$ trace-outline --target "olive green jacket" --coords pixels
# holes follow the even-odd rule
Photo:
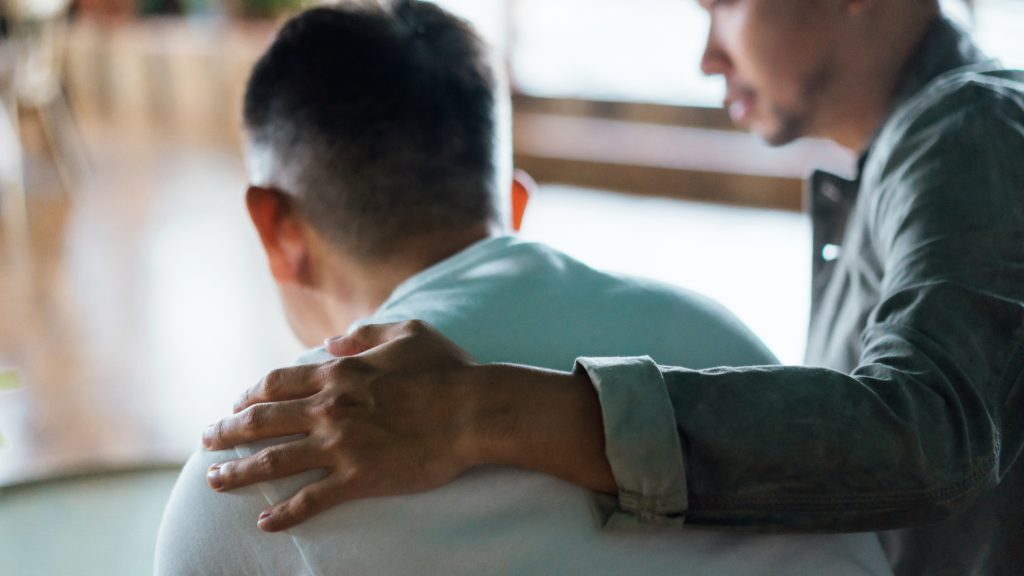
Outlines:
[[[911,60],[891,112],[861,160],[855,182],[820,172],[809,178],[809,202],[814,228],[812,319],[806,366],[693,370],[660,366],[645,358],[578,360],[577,370],[587,370],[602,399],[609,459],[621,491],[608,526],[698,524],[774,530],[817,531],[895,530],[881,535],[898,574],[1024,574],[1024,464],[1014,464],[1024,444],[1024,72],[1003,70],[976,49],[966,34],[946,19],[938,19]]]

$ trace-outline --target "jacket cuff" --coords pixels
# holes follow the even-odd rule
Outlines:
[[[628,358],[577,358],[574,370],[577,374],[585,371],[596,390],[602,410],[607,456],[619,490],[616,506],[605,514],[605,527],[611,529],[626,529],[654,525],[681,525],[688,506],[688,497],[684,462],[673,407],[659,367],[649,356]]]

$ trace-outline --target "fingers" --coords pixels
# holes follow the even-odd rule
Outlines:
[[[210,450],[222,450],[243,443],[268,438],[304,433],[308,433],[311,427],[311,417],[308,413],[305,402],[296,400],[291,401],[255,404],[240,412],[227,417],[208,427],[202,438],[205,447]]]
[[[401,337],[414,333],[422,332],[427,326],[424,322],[417,320],[396,323],[364,325],[349,335],[336,337],[325,341],[326,351],[335,356],[349,356],[356,355]]]
[[[211,488],[220,491],[227,491],[256,483],[292,475],[318,468],[323,467],[323,455],[308,438],[268,447],[249,457],[212,465],[207,471],[207,481]]]
[[[323,384],[322,378],[318,378],[320,365],[312,364],[279,369],[269,372],[260,382],[246,390],[235,403],[233,411],[237,413],[255,404],[302,398],[313,395],[322,388]]]
[[[289,499],[267,509],[258,517],[257,524],[259,529],[269,533],[288,529],[333,506],[345,500],[342,489],[332,477],[308,485]]]

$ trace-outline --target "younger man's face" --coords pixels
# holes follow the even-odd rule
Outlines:
[[[701,63],[702,70],[708,75],[721,75],[726,79],[727,91],[724,103],[734,123],[753,132],[773,145],[782,145],[804,135],[820,135],[822,110],[828,104],[825,97],[834,71],[837,19],[841,14],[842,0],[698,0],[711,17],[706,49]]]

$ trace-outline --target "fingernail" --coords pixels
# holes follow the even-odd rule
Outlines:
[[[202,440],[204,447],[209,448],[212,446],[212,442],[214,433],[214,426],[210,424],[203,433]]]
[[[220,491],[223,487],[223,483],[220,476],[220,464],[214,464],[208,469],[207,478],[209,485],[214,489]]]
[[[259,516],[257,521],[258,527],[262,528],[265,523],[270,519],[271,515],[271,511],[269,509],[263,511]]]
[[[340,342],[344,340],[347,336],[341,335],[339,336],[335,336],[330,338],[326,338],[323,343],[324,348],[329,351],[332,345]]]

